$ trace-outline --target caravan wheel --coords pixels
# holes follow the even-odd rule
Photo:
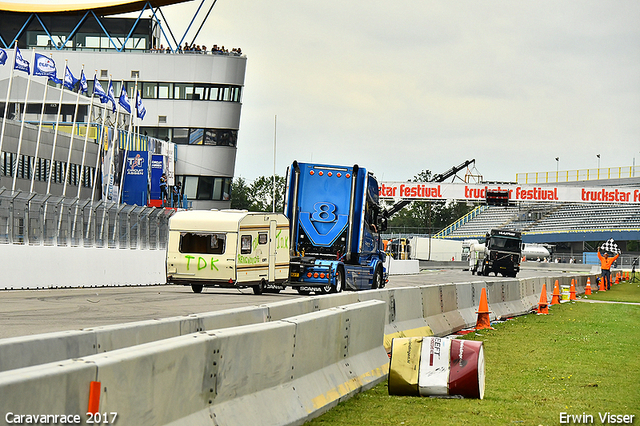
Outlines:
[[[262,280],[259,285],[252,286],[253,292],[256,295],[260,295],[263,293],[264,289],[264,280]]]
[[[201,284],[193,284],[191,285],[193,293],[202,293],[203,287],[203,285]]]

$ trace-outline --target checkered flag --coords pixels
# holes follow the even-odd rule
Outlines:
[[[601,249],[604,251],[617,254],[620,254],[621,252],[617,245],[612,238],[611,238],[601,245]]]

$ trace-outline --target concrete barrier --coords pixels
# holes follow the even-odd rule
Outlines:
[[[307,298],[258,306],[88,329],[0,340],[0,412],[85,414],[89,382],[97,378],[102,384],[101,412],[118,412],[127,424],[301,424],[354,394],[383,380],[388,371],[385,349],[392,338],[434,334],[442,336],[461,328],[474,326],[481,288],[487,288],[491,317],[517,315],[538,304],[542,284],[546,282],[549,301],[556,278],[531,278],[376,290]],[[595,287],[595,275],[559,276],[559,285],[570,284],[572,278],[577,279],[576,289],[579,294],[590,277]]]
[[[476,303],[475,288],[473,283],[457,283],[457,290],[456,294],[458,311],[466,325],[474,323],[477,319],[477,315],[478,303]]]
[[[387,259],[385,263],[385,266],[389,275],[397,275],[418,274],[420,271],[420,264],[418,260],[394,260],[391,256],[387,256]]]
[[[67,331],[0,339],[0,372],[20,368],[73,358],[77,358],[110,351],[201,331],[265,322],[268,320],[268,306],[255,306],[205,313],[97,327],[80,330]]]
[[[433,331],[426,320],[423,315],[424,310],[423,306],[422,291],[422,287],[407,287],[388,290],[388,301],[392,316],[389,327],[385,329],[384,346],[387,351],[390,351],[392,338],[405,337],[430,336],[433,335]]]
[[[0,289],[20,289],[119,286],[133,286],[166,284],[165,258],[166,254],[164,250],[146,250],[45,246],[38,246],[11,244],[0,244],[0,257],[2,261],[2,279]],[[115,269],[113,265],[121,266]]]
[[[443,310],[440,289],[436,286],[421,286],[422,294],[423,316],[426,322],[430,326],[435,336],[443,336],[449,334],[451,328],[444,315]]]
[[[457,284],[446,284],[439,286],[441,303],[444,317],[449,326],[448,334],[458,331],[465,328],[466,324],[459,310],[457,292]]]
[[[368,301],[285,319],[281,321],[202,332],[162,340],[78,359],[40,365],[0,373],[0,412],[20,414],[43,413],[77,414],[86,420],[89,386],[91,380],[99,381],[101,390],[99,412],[104,413],[117,413],[120,424],[159,425],[170,424],[203,425],[235,424],[240,425],[297,425],[324,412],[341,401],[384,380],[388,371],[388,358],[381,344],[384,327],[384,302]]]

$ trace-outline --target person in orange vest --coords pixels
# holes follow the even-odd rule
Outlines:
[[[604,284],[608,290],[610,290],[611,282],[611,275],[610,270],[612,263],[619,257],[619,253],[614,256],[611,259],[606,251],[602,256],[600,252],[600,247],[598,247],[597,255],[601,263],[601,271],[602,279],[604,280]]]

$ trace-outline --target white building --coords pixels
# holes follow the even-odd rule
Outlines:
[[[194,209],[230,208],[230,187],[234,172],[246,61],[246,56],[226,53],[212,53],[210,44],[207,52],[178,52],[176,43],[160,42],[166,40],[167,28],[159,26],[157,17],[142,19],[134,26],[134,18],[103,18],[113,13],[136,11],[145,6],[142,1],[128,6],[124,1],[119,5],[94,9],[95,16],[78,6],[79,10],[63,12],[54,4],[44,11],[42,5],[34,6],[21,5],[23,9],[39,6],[39,10],[0,11],[0,27],[5,38],[16,36],[23,58],[30,60],[33,47],[40,54],[51,54],[56,64],[59,78],[63,78],[65,62],[77,78],[83,65],[89,84],[89,96],[92,92],[94,73],[106,91],[109,80],[113,80],[116,100],[123,81],[132,103],[135,98],[134,86],[137,82],[147,113],[140,125],[140,133],[175,143],[175,179],[182,183],[183,190]],[[39,122],[45,77],[33,77],[26,114],[23,109],[27,74],[15,70],[8,113],[10,118],[35,123]],[[9,160],[30,163],[21,157],[35,155],[35,138],[24,138],[18,154],[15,124],[12,133],[6,133],[0,166],[10,164]],[[0,66],[0,113],[3,113],[9,76],[13,62],[13,51],[9,47],[10,41],[2,39],[0,45],[9,55],[5,66]],[[59,89],[49,88],[44,123],[56,122]],[[61,118],[63,126],[71,124],[76,96],[65,90]],[[68,135],[57,144],[55,158],[66,165],[69,146]],[[70,164],[78,163],[83,137],[75,136]],[[77,122],[85,122],[89,97],[82,96]],[[17,180],[17,188],[28,191],[29,187],[24,168]],[[6,186],[11,167],[0,167],[1,186]],[[44,137],[42,143],[49,147],[42,150],[45,160],[51,153],[51,134]],[[157,52],[152,47],[172,45],[173,52]],[[149,2],[154,7],[180,2],[163,0]],[[61,194],[63,185],[58,183],[50,188],[52,193]],[[23,28],[31,12],[36,12],[40,20],[33,19]],[[87,151],[94,161],[98,151],[95,146]],[[103,115],[96,108],[91,120]],[[34,191],[41,192],[43,188],[41,180]],[[126,123],[128,118],[121,115],[120,123]],[[113,113],[108,111],[109,120],[114,121]],[[107,35],[104,28],[112,28]]]

